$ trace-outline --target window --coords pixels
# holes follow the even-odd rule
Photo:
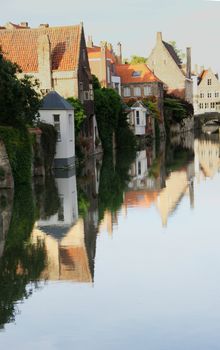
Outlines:
[[[200,103],[199,106],[200,109],[203,109],[203,103]]]
[[[144,95],[147,96],[152,95],[152,87],[150,86],[144,86]]]
[[[125,87],[124,90],[124,97],[128,97],[131,96],[131,92],[129,87]]]
[[[60,126],[60,115],[53,115],[54,121],[54,126],[57,132],[57,141],[61,141],[61,137]]]
[[[132,72],[132,77],[140,77],[142,72],[140,71],[136,71]]]
[[[136,111],[136,124],[139,125],[140,123],[140,115],[139,111]]]
[[[83,61],[86,62],[86,50],[84,49],[82,50],[83,56]]]
[[[141,96],[141,88],[139,87],[135,87],[134,90],[134,96]]]
[[[88,91],[84,91],[84,100],[89,100],[89,92]]]
[[[211,85],[212,81],[211,79],[207,79],[207,85]]]
[[[215,97],[219,97],[219,92],[215,92]]]
[[[90,100],[93,101],[94,99],[93,85],[91,84],[89,84],[89,88]]]
[[[204,98],[204,93],[200,93],[200,98]]]
[[[215,108],[215,103],[213,102],[211,102],[211,108]]]
[[[206,109],[209,108],[209,103],[205,103],[205,107]]]
[[[211,98],[212,97],[212,93],[210,92],[208,92],[207,95],[208,98]]]
[[[138,161],[138,175],[141,175],[141,163],[142,162]]]

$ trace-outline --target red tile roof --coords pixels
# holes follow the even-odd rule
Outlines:
[[[101,47],[95,46],[91,48],[87,48],[88,56],[89,59],[100,58],[101,56]],[[116,61],[114,54],[107,48],[106,49],[106,55],[108,59],[110,59],[112,63],[115,63]]]
[[[137,83],[156,82],[160,82],[160,81],[148,67],[147,65],[143,63],[144,64],[134,64],[136,65],[130,64],[126,64],[116,65],[116,69],[117,75],[121,77],[121,82],[122,84],[131,83]],[[139,72],[140,76],[135,76],[135,75],[138,71]]]
[[[42,27],[34,29],[25,29],[27,30],[19,29],[14,30],[2,29],[0,31],[0,46],[2,49],[6,58],[16,63],[21,67],[22,71],[27,73],[32,72],[38,72],[38,65],[37,44],[39,36],[47,34],[51,44],[52,70],[66,71],[75,69],[78,65],[82,27],[80,24],[75,26],[55,27]]]

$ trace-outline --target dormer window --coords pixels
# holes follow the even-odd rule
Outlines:
[[[142,72],[140,71],[136,71],[132,72],[132,77],[140,77]]]

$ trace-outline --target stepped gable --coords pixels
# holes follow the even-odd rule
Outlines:
[[[47,35],[51,44],[51,55],[52,71],[68,71],[75,70],[78,65],[81,39],[82,25],[74,25],[76,26],[54,27],[50,27],[44,26],[37,28],[30,29],[26,28],[25,30],[19,27],[15,30],[7,29],[0,29],[0,46],[6,58],[19,65],[24,73],[38,72],[38,58],[37,51],[38,39],[40,36]]]
[[[143,63],[144,64],[135,64],[137,65],[129,64],[121,64],[116,65],[116,70],[117,74],[121,77],[121,80],[122,84],[131,83],[139,83],[156,82],[160,82],[160,81],[153,72],[149,69],[147,65]]]

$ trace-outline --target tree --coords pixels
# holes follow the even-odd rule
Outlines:
[[[69,97],[68,99],[67,97],[67,101],[73,106],[74,110],[74,114],[75,130],[75,134],[77,135],[81,129],[81,127],[86,117],[85,114],[84,108],[82,104],[79,99],[73,97]]]
[[[186,55],[182,50],[177,48],[177,46],[176,41],[169,41],[169,44],[172,45],[177,55],[180,59],[182,61],[185,59]]]
[[[35,88],[38,87],[38,82],[31,77],[26,75],[22,79],[18,79],[17,73],[21,73],[20,68],[15,64],[5,59],[1,50],[0,51],[0,123],[3,124],[14,126],[19,123],[28,125],[32,125],[38,117],[38,112],[40,105],[40,95],[36,92]]]
[[[130,58],[130,60],[126,58],[123,61],[124,64],[134,64],[132,65],[144,63],[145,65],[147,62],[147,58],[142,56],[134,55],[133,54]]]

